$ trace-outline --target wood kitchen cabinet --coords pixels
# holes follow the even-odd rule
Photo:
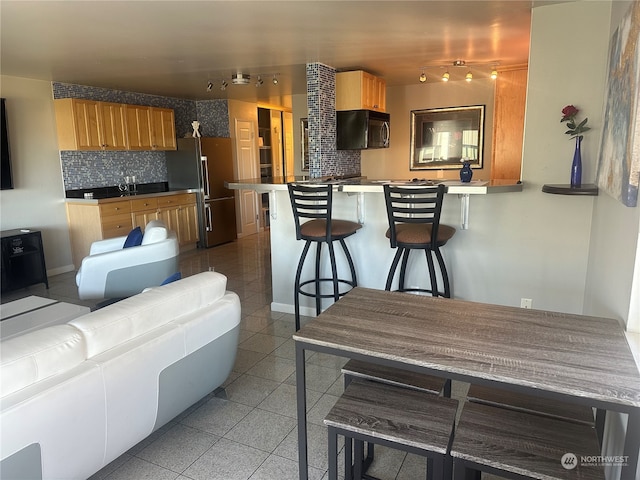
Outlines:
[[[131,206],[128,200],[100,204],[66,203],[67,216],[69,228],[73,262],[75,267],[79,268],[83,258],[89,254],[91,244],[95,241],[127,235],[133,227],[131,213]]]
[[[135,105],[130,105],[81,99],[67,98],[54,100],[59,148],[61,150],[176,150],[175,115],[172,109]]]
[[[170,109],[133,105],[126,105],[126,114],[128,125],[128,137],[129,149],[134,150],[176,150],[175,122],[174,111]]]
[[[140,226],[143,230],[148,222],[159,218],[158,215],[158,203],[157,198],[143,198],[141,199],[131,200],[131,207],[132,227],[134,228]]]
[[[54,100],[59,146],[60,150],[127,150],[127,145],[125,106],[121,104],[80,99],[67,98]]]
[[[151,116],[150,107],[135,105],[126,105],[127,132],[129,148],[131,150],[152,150],[151,125]]]
[[[73,261],[76,268],[80,267],[83,258],[89,254],[91,245],[94,241],[126,235],[134,228],[139,226],[143,229],[150,220],[161,219],[169,229],[176,232],[180,246],[185,249],[195,247],[199,239],[196,199],[195,193],[180,193],[168,195],[150,196],[139,198],[129,198],[116,201],[108,200],[104,201],[100,200],[96,203],[70,202],[66,204],[68,222],[71,240]]]
[[[354,110],[363,109],[386,112],[386,84],[385,80],[363,71],[359,71],[340,72],[336,74],[336,110]]]
[[[195,245],[199,239],[196,200],[195,194],[180,194],[176,195],[158,197],[158,218],[164,221],[168,228],[176,232],[181,247],[189,245]]]
[[[150,111],[151,121],[151,132],[152,148],[156,150],[176,150],[177,146],[176,139],[174,111],[171,109],[151,107]]]

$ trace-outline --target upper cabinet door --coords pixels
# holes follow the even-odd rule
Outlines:
[[[360,70],[358,71],[340,72],[336,74],[336,110],[353,110],[364,109],[385,112],[386,106],[386,83],[383,79]]]
[[[152,150],[151,120],[151,108],[146,106],[132,105],[125,105],[126,116],[128,149],[133,150]]]
[[[128,145],[127,138],[127,126],[125,109],[125,105],[116,103],[99,102],[99,108],[100,112],[99,119],[102,124],[100,129],[101,137],[102,149],[107,150],[126,150]]]
[[[99,115],[100,116],[99,102],[93,101],[67,98],[54,101],[59,145],[60,150],[98,150],[102,149],[101,142]]]
[[[153,149],[162,150],[176,150],[176,140],[175,127],[174,112],[172,109],[158,108],[152,107],[150,110],[151,118],[151,131],[152,139],[151,144]]]

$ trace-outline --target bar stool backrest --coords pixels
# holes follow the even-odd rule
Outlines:
[[[332,185],[312,185],[288,184],[288,189],[294,217],[296,232],[296,239],[299,240],[303,238],[301,231],[301,224],[306,222],[300,220],[322,220],[326,221],[326,241],[331,242],[331,220],[332,198]]]
[[[430,186],[426,187],[402,186],[393,186],[384,184],[384,191],[387,214],[389,223],[391,248],[397,248],[397,226],[402,223],[417,224],[431,224],[431,235],[430,246],[437,245],[438,232],[445,189],[444,185]]]

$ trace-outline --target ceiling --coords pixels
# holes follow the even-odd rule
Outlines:
[[[330,1],[304,0],[276,1],[151,1],[21,1],[0,0],[0,67],[3,75],[62,82],[191,99],[230,98],[277,103],[286,95],[306,93],[305,64],[319,62],[341,70],[363,69],[384,78],[389,86],[416,84],[424,66],[430,81],[436,81],[454,60],[463,58],[468,64],[484,64],[470,67],[479,76],[487,76],[491,64],[498,63],[501,67],[526,63],[528,59],[530,22],[532,2],[516,0]],[[243,86],[231,85],[231,76],[238,72],[251,75],[251,84]],[[465,75],[469,68],[451,68],[452,79]],[[265,83],[258,89],[255,85],[256,75],[261,75]],[[223,91],[219,88],[223,79],[230,85]],[[272,83],[274,73],[279,81],[277,86]],[[209,80],[214,86],[207,92]]]

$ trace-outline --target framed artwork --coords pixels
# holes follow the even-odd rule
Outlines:
[[[301,154],[302,166],[302,171],[309,171],[309,137],[308,118],[301,118],[301,148],[302,156]]]
[[[441,169],[459,169],[463,166],[463,162],[469,162],[472,168],[478,169],[483,167],[483,142],[485,105],[476,106],[437,108],[411,111],[411,141],[410,170]]]
[[[598,187],[627,206],[636,207],[640,180],[640,119],[638,110],[640,90],[639,84],[640,74],[639,58],[640,52],[640,2],[632,2],[611,40],[609,59],[609,72],[606,91],[604,120],[597,172]]]

